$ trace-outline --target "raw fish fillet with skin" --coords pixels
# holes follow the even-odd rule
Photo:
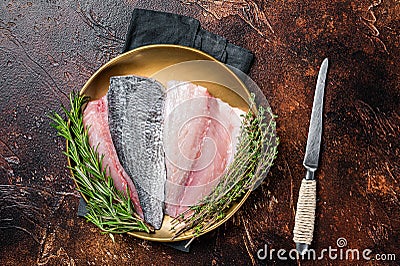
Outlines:
[[[245,113],[241,110],[230,106],[219,99],[212,97],[205,88],[189,83],[169,82],[165,107],[165,119],[164,144],[166,156],[167,173],[166,194],[166,214],[175,217],[200,201],[211,192],[233,159],[240,132],[241,120],[240,115]]]
[[[99,155],[104,155],[102,163],[103,167],[107,167],[106,173],[113,179],[115,187],[120,191],[125,193],[128,185],[131,200],[137,213],[143,219],[143,212],[139,202],[139,198],[135,187],[131,179],[124,170],[119,160],[111,138],[108,121],[108,108],[107,97],[105,96],[98,100],[90,101],[88,102],[83,114],[83,122],[86,128],[90,127],[88,131],[89,139],[89,143],[92,147],[97,148]]]
[[[121,163],[125,170],[132,179],[139,195],[139,200],[142,207],[145,220],[149,223],[156,229],[160,228],[163,220],[164,188],[166,177],[163,143],[163,108],[165,97],[165,93],[161,84],[156,81],[151,79],[133,76],[124,76],[110,78],[110,85],[108,93],[109,109],[109,121],[111,136]]]

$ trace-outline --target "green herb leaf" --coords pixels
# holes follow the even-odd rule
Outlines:
[[[86,216],[87,220],[93,223],[97,226],[105,233],[113,234],[137,231],[143,231],[150,233],[154,229],[139,218],[132,206],[128,188],[125,194],[117,190],[113,183],[113,179],[107,175],[107,171],[103,168],[102,163],[104,155],[99,155],[96,148],[91,147],[89,143],[88,133],[88,129],[84,127],[82,110],[83,106],[89,99],[87,96],[83,96],[72,92],[70,95],[70,101],[71,109],[68,111],[63,105],[62,108],[66,116],[65,121],[59,114],[55,113],[50,117],[54,123],[50,123],[57,131],[59,136],[64,137],[68,143],[67,151],[64,152],[71,164],[70,168],[73,174],[71,177],[78,185],[78,189],[87,201],[87,207],[88,213]]]

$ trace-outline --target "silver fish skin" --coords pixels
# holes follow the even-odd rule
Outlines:
[[[110,133],[120,161],[125,170],[132,179],[138,192],[139,200],[143,210],[145,221],[152,225],[155,229],[159,229],[162,225],[164,204],[164,187],[166,179],[166,172],[163,143],[163,112],[165,97],[165,92],[163,86],[158,82],[152,79],[135,76],[119,76],[117,77],[111,77],[109,90],[107,96],[108,100]]]

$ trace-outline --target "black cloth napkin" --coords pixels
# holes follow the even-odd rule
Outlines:
[[[138,47],[153,44],[173,44],[191,47],[202,51],[212,56],[222,62],[237,68],[246,73],[248,73],[253,60],[253,54],[247,49],[231,44],[224,38],[201,28],[199,21],[193,18],[185,16],[170,13],[140,9],[135,9],[132,14],[131,22],[129,27],[123,52],[129,51]]]
[[[224,38],[201,28],[198,20],[185,16],[170,13],[140,9],[134,9],[129,27],[123,52],[126,52],[139,47],[152,44],[175,44],[195,48],[204,52],[212,56],[221,62],[225,63],[238,69],[245,73],[249,72],[253,59],[253,54],[247,49],[231,44]],[[185,247],[188,241],[179,241],[181,242],[164,243],[166,245],[185,252],[189,252],[189,247]],[[78,216],[84,217],[87,214],[86,203],[82,197],[79,203],[78,212]]]
[[[77,215],[81,217],[85,217],[88,212],[86,207],[87,205],[87,203],[85,201],[83,197],[80,197],[79,205],[78,208]]]

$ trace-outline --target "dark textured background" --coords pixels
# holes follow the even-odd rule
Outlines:
[[[335,247],[338,237],[347,238],[347,248],[370,249],[375,253],[394,253],[400,262],[400,158],[400,68],[400,2],[396,0],[341,1],[337,0],[305,1],[286,0],[282,1],[235,0],[222,2],[188,0],[176,1],[68,1],[52,0],[22,1],[6,0],[0,4],[0,265],[53,265],[204,264],[209,265],[290,264],[277,260],[261,261],[257,259],[257,250],[268,244],[271,249],[293,249],[292,232],[298,190],[304,171],[302,164],[317,72],[323,57],[330,57],[330,67],[325,101],[323,146],[318,188],[317,216],[314,248],[320,250],[329,246]],[[135,6],[189,15],[200,20],[203,27],[253,51],[256,57],[250,76],[260,85],[277,116],[278,132],[281,142],[278,159],[268,175],[268,181],[254,192],[238,213],[224,225],[194,242],[190,254],[185,254],[160,244],[136,239],[130,236],[116,236],[115,242],[81,218],[76,218],[78,195],[66,169],[66,159],[60,152],[65,148],[63,139],[57,137],[46,116],[52,110],[60,111],[60,103],[67,104],[66,96],[72,89],[79,90],[96,69],[119,53],[122,49],[131,11]],[[320,264],[337,264],[326,257]],[[341,262],[347,264],[365,264],[359,261]],[[309,265],[313,262],[290,262]],[[370,261],[374,265],[382,262]]]

